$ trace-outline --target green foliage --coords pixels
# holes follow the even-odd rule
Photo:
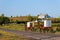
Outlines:
[[[25,25],[23,24],[6,24],[2,26],[0,26],[0,28],[6,28],[12,30],[17,30],[24,31],[25,29]]]
[[[2,23],[9,23],[10,21],[8,17],[4,17],[4,21],[3,19],[4,22]]]
[[[60,31],[60,27],[58,27],[57,26],[56,31]]]
[[[37,20],[37,17],[35,16],[28,15],[28,19],[29,21],[33,21]]]
[[[10,21],[8,17],[2,16],[0,16],[0,25],[7,23]]]
[[[52,18],[51,21],[52,19],[52,23],[60,23],[60,18]]]
[[[0,24],[4,23],[3,22],[3,17],[0,16]]]
[[[31,21],[33,20],[33,17],[30,15],[28,15],[28,20]]]

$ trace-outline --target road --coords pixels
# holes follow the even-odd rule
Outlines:
[[[0,29],[0,30],[4,30],[4,31],[12,33],[17,35],[21,35],[32,39],[33,40],[33,39],[36,40],[46,40],[50,39],[50,40],[54,38],[54,39],[58,37],[60,40],[60,35],[52,33],[43,33],[33,32],[21,31],[16,30],[12,30],[1,28]]]

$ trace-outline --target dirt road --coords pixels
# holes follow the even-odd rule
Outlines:
[[[33,39],[36,40],[57,40],[58,37],[60,40],[60,35],[52,33],[42,33],[34,32],[30,32],[22,31],[12,30],[1,28],[0,29],[1,30],[3,30],[17,35],[21,35],[32,39],[33,40]]]

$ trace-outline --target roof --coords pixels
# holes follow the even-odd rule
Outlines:
[[[45,16],[49,14],[47,14],[39,14],[39,16]]]

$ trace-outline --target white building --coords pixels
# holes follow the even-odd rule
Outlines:
[[[42,19],[47,18],[52,18],[47,14],[40,14],[39,13],[38,18]]]
[[[42,19],[42,21],[47,18],[52,18],[47,14],[39,14],[38,17],[38,21],[41,21]]]

